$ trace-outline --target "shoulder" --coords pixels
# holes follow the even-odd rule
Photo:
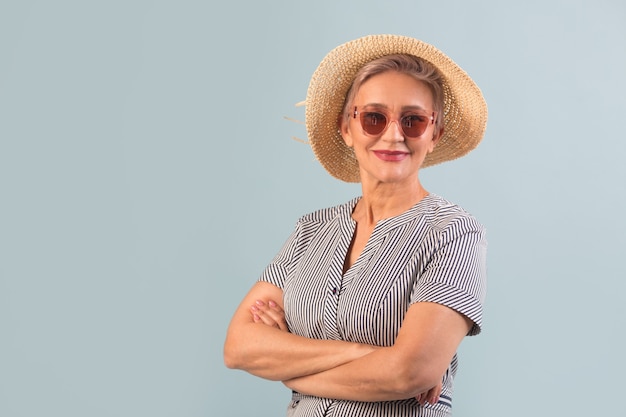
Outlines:
[[[297,222],[299,226],[312,226],[324,224],[344,218],[351,215],[354,206],[358,200],[358,197],[342,204],[330,207],[322,208],[306,214],[300,217]]]
[[[423,214],[426,222],[429,228],[436,233],[447,233],[454,232],[458,233],[477,232],[484,233],[484,227],[474,216],[458,205],[440,196],[432,194],[424,201]]]

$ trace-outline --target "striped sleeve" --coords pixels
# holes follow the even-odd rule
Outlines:
[[[447,224],[445,228],[440,232],[438,241],[434,246],[424,271],[414,287],[411,299],[411,303],[426,301],[441,304],[451,308],[472,320],[474,324],[468,333],[469,336],[479,334],[482,327],[482,314],[486,291],[486,250],[487,246],[484,227],[471,217],[461,216]]]
[[[301,222],[299,221],[296,225],[295,229],[283,245],[281,249],[270,263],[265,268],[259,278],[259,281],[264,281],[272,284],[282,289],[284,289],[286,279],[294,264],[297,251],[298,239],[301,227]]]

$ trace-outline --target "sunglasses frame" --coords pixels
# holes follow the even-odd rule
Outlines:
[[[359,118],[359,122],[364,133],[369,136],[379,136],[383,134],[392,122],[397,123],[404,136],[411,139],[416,139],[421,137],[427,129],[429,124],[434,124],[436,119],[436,112],[432,111],[429,117],[428,112],[424,111],[421,114],[420,111],[414,111],[408,112],[398,118],[391,118],[387,112],[381,110],[363,111],[359,112],[357,105],[354,108],[353,118],[356,119],[358,115],[362,115]],[[402,122],[403,119],[411,115],[418,115],[427,117],[429,120],[424,126],[424,130],[419,133],[419,135],[409,135],[405,129],[405,127]],[[385,123],[379,133],[370,133],[364,125],[363,120],[366,115],[371,113],[375,113],[383,116]]]

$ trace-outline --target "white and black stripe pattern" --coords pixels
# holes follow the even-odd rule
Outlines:
[[[378,222],[360,256],[346,273],[342,274],[344,261],[356,226],[350,215],[359,198],[342,205],[317,211],[300,218],[293,233],[260,278],[283,289],[286,320],[292,333],[311,338],[345,340],[381,346],[392,346],[408,309],[414,303],[428,301],[448,306],[471,319],[474,324],[468,335],[479,334],[482,324],[482,309],[486,288],[486,240],[483,226],[461,208],[436,195],[430,194],[404,214]],[[457,367],[456,355],[444,377],[443,393],[438,404],[422,407],[413,399],[401,401],[371,402],[338,401],[295,394],[288,409],[288,416],[306,417],[359,415],[364,416],[450,416],[452,386]]]

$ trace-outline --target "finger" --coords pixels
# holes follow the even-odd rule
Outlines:
[[[276,314],[275,312],[269,311],[264,311],[264,316],[267,320],[271,320],[274,326],[284,331],[288,331],[288,328],[287,323],[284,317],[284,315]]]
[[[258,300],[250,307],[251,313],[255,322],[266,324],[266,325],[277,328],[283,331],[288,331],[288,327],[282,310],[283,309],[276,305],[272,309],[271,303],[265,304],[262,300]]]
[[[280,329],[284,331],[288,331],[288,327],[285,318],[283,309],[275,302],[271,300],[266,303],[261,300],[258,300],[254,303],[258,311],[263,312],[263,314],[266,318],[266,320],[272,320],[274,325]]]
[[[267,311],[264,310],[256,305],[252,305],[250,309],[253,319],[257,323],[262,323],[269,326],[273,327],[280,328],[278,323],[273,319],[271,315],[267,314]]]
[[[268,302],[269,308],[276,312],[284,315],[284,311],[280,306],[280,305],[272,300],[269,300]]]
[[[429,390],[428,395],[428,401],[430,404],[434,404],[438,403],[440,395],[442,391],[442,385],[440,382],[438,385]]]
[[[253,320],[255,323],[259,323],[262,322],[260,316],[257,314],[253,312],[252,314]]]
[[[285,313],[283,309],[280,305],[272,300],[268,300],[268,306],[269,304],[271,310],[275,312],[278,316],[277,317],[277,322],[286,324],[285,315]]]
[[[284,312],[282,308],[272,301],[269,301],[270,309],[271,309],[268,313],[274,320],[278,325],[280,329],[284,331],[288,331],[288,326],[286,321]]]

